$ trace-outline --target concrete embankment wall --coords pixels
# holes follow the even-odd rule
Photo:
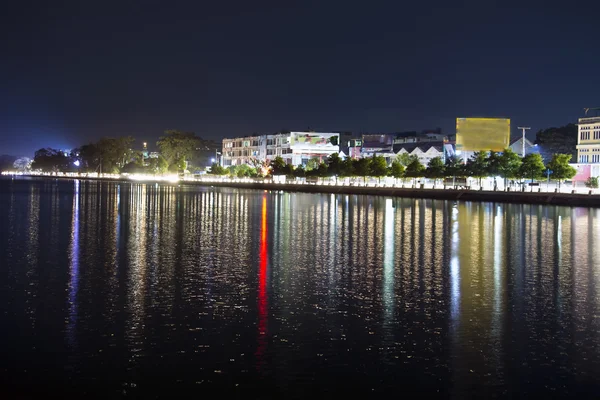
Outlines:
[[[600,207],[600,195],[594,195],[563,193],[511,192],[441,189],[426,189],[374,187],[317,185],[269,184],[257,182],[250,183],[232,182],[220,182],[202,183],[189,182],[193,184],[199,184],[209,186],[242,188],[264,190],[278,190],[294,192],[319,193],[352,194],[389,196],[411,198],[423,198],[443,200],[490,202],[517,203],[590,207]]]

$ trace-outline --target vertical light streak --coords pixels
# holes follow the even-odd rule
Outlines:
[[[70,275],[68,300],[69,304],[69,320],[67,328],[67,337],[71,348],[76,346],[76,331],[78,307],[77,306],[77,298],[79,286],[79,255],[80,251],[79,246],[79,198],[80,180],[74,180],[75,190],[73,199],[71,236],[70,253]]]

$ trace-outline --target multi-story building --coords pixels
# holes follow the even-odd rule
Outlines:
[[[353,159],[357,159],[361,157],[362,139],[350,139],[346,140],[342,140],[340,144],[340,151],[339,153],[341,158],[344,159],[348,157]]]
[[[222,155],[223,165],[225,166],[246,164],[250,164],[252,159],[264,160],[266,155],[266,135],[255,135],[230,139],[223,139]]]
[[[290,165],[306,165],[310,159],[316,158],[323,162],[329,155],[339,152],[339,133],[323,133],[310,131],[308,132],[283,132],[267,135],[257,135],[250,137],[227,139],[223,139],[223,149],[222,154],[224,166],[250,164],[255,160],[262,162],[266,160],[272,160],[279,156],[283,158]]]
[[[578,171],[577,175],[572,179],[575,181],[584,181],[590,177],[600,177],[600,116],[587,117],[579,118],[578,129],[577,160],[578,164],[574,165]]]
[[[594,163],[592,164],[600,163],[600,116],[595,117],[589,117],[579,118],[578,131],[577,159],[579,163]]]

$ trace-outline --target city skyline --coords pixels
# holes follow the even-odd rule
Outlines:
[[[600,56],[590,50],[595,44],[594,10],[600,7],[592,2],[537,8],[505,4],[501,7],[468,2],[460,9],[437,4],[403,6],[390,3],[365,8],[331,3],[290,5],[268,2],[256,6],[238,2],[226,5],[169,4],[168,8],[155,1],[97,6],[67,2],[52,6],[41,2],[34,8],[13,2],[4,12],[1,28],[5,55],[0,71],[5,78],[0,97],[0,153],[31,154],[39,147],[69,148],[107,136],[131,135],[139,142],[154,143],[166,128],[192,131],[203,138],[216,140],[259,132],[314,129],[321,131],[383,132],[419,130],[438,127],[452,134],[456,117],[490,116],[512,118],[514,135],[518,125],[532,126],[528,138],[541,129],[575,123],[585,107],[600,105],[593,88],[600,83],[594,68]]]

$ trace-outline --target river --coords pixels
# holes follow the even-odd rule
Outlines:
[[[1,392],[12,396],[60,393],[70,397],[101,394],[112,397],[158,397],[209,390],[252,398],[282,398],[329,397],[345,393],[424,395],[445,398],[596,397],[600,390],[600,209],[553,206],[462,202],[355,195],[312,194],[161,184],[17,178],[0,180],[0,216]]]

